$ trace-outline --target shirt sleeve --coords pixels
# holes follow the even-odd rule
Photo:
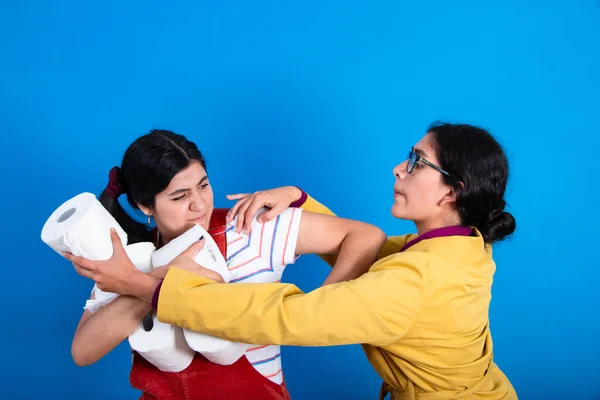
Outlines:
[[[299,208],[288,208],[274,218],[266,222],[259,222],[258,218],[268,209],[262,208],[255,215],[252,222],[252,228],[249,234],[231,232],[232,238],[232,243],[237,243],[232,249],[228,259],[228,269],[238,275],[229,282],[238,283],[244,281],[256,283],[268,281],[262,279],[265,275],[261,272],[275,272],[280,279],[286,265],[294,263],[297,258],[296,253],[296,248],[299,232],[300,222],[303,210]],[[237,217],[229,224],[234,227],[237,222]]]
[[[297,258],[295,250],[299,233],[300,222],[303,210],[299,208],[288,208],[275,218],[264,225],[270,225],[268,231],[272,233],[272,239],[271,246],[269,250],[270,262],[275,268],[282,268],[289,264],[294,263]],[[252,227],[253,231],[259,227]],[[258,226],[261,223],[255,222]]]
[[[421,306],[427,275],[426,270],[417,266],[420,260],[411,252],[412,256],[405,257],[401,254],[390,257],[377,265],[372,271],[355,280],[325,286],[305,294],[294,285],[274,283],[270,284],[219,284],[197,274],[176,268],[170,269],[163,283],[158,304],[158,317],[160,321],[230,340],[249,343],[309,346],[324,346],[363,343],[382,345],[396,341],[404,335],[413,323]]]

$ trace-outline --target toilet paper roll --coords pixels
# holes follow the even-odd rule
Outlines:
[[[187,344],[181,328],[159,322],[156,313],[153,311],[153,328],[148,332],[143,329],[141,323],[138,327],[129,337],[129,341],[131,348],[137,352],[148,361],[164,372],[178,372],[182,371],[190,365],[194,357],[195,353]]]
[[[44,224],[41,234],[42,241],[59,253],[66,252],[92,260],[105,260],[111,257],[113,253],[113,247],[110,236],[110,228],[115,228],[124,247],[127,243],[127,235],[113,217],[102,205],[92,193],[81,193],[64,203],[54,211]]]
[[[153,243],[149,242],[140,242],[138,243],[132,244],[125,247],[125,250],[128,257],[139,271],[146,273],[151,272],[153,268],[152,265],[152,256],[155,251],[155,247]]]
[[[150,242],[140,242],[125,247],[125,252],[137,269],[145,273],[149,273],[152,269],[152,255],[155,250],[154,244]],[[86,301],[86,304],[84,308],[92,312],[95,312],[118,297],[118,294],[110,292],[101,291],[95,284],[91,292],[94,293],[94,299]]]
[[[195,262],[204,267],[220,274],[225,282],[230,281],[230,274],[227,268],[227,264],[216,243],[208,233],[198,224],[193,227],[164,246],[155,252],[152,257],[152,265],[155,268],[167,265],[175,258],[197,241],[203,236],[205,240],[203,248],[194,259]]]
[[[153,267],[155,268],[169,264],[172,260],[184,251],[201,237],[204,236],[205,243],[203,248],[194,259],[195,262],[204,267],[212,270],[220,274],[225,282],[230,281],[230,276],[226,261],[220,251],[218,246],[209,234],[200,225],[196,225],[173,240],[153,254],[152,259]],[[184,334],[187,341],[191,348],[200,353],[209,360],[217,364],[224,365],[229,365],[236,361],[244,354],[248,347],[248,344],[232,342],[196,332],[184,330]]]
[[[188,330],[183,330],[184,336],[187,343],[192,349],[200,353],[213,363],[221,365],[231,365],[245,354],[249,346],[248,344],[228,341],[204,334]]]

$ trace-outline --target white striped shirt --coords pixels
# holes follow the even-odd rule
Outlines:
[[[289,208],[272,220],[266,223],[259,223],[256,218],[267,209],[261,209],[252,222],[252,228],[249,235],[245,235],[235,232],[236,218],[228,225],[226,234],[227,242],[227,265],[230,272],[230,283],[265,283],[280,282],[285,266],[294,263],[296,258],[295,252],[302,210],[298,208]],[[247,351],[246,356],[248,360],[258,372],[275,383],[281,384],[283,381],[280,345],[251,345]]]

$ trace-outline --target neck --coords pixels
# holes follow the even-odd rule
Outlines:
[[[439,218],[421,221],[414,221],[415,225],[417,229],[417,236],[420,236],[432,230],[451,226],[455,226],[460,225],[460,220],[456,215],[451,218],[447,218],[443,219]]]
[[[157,249],[169,243],[173,238],[170,237],[166,235],[163,235],[159,229],[156,241],[155,246]]]

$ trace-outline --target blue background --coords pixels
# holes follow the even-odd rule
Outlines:
[[[597,286],[600,263],[596,232],[598,224],[597,156],[600,77],[600,1],[430,2],[323,1],[285,2],[83,2],[79,1],[3,2],[0,6],[0,130],[1,134],[3,275],[0,279],[4,345],[2,353],[0,397],[10,399],[57,398],[81,399],[136,398],[128,382],[130,359],[126,342],[93,366],[79,369],[70,358],[70,342],[91,285],[39,239],[42,226],[51,212],[65,200],[85,190],[99,194],[107,182],[108,170],[119,162],[129,142],[154,127],[173,129],[195,141],[206,155],[218,206],[230,205],[224,194],[297,184],[343,216],[371,222],[393,235],[413,231],[411,224],[391,218],[393,166],[402,161],[409,147],[421,137],[429,123],[438,119],[479,124],[490,129],[506,147],[513,168],[507,198],[519,227],[513,239],[494,248],[497,266],[491,311],[496,360],[524,399],[591,399],[600,397],[599,296]],[[331,348],[284,348],[283,359],[285,376],[294,399],[375,399],[380,381],[357,345]],[[306,256],[288,269],[284,277],[307,291],[318,286],[329,269],[314,256]]]

